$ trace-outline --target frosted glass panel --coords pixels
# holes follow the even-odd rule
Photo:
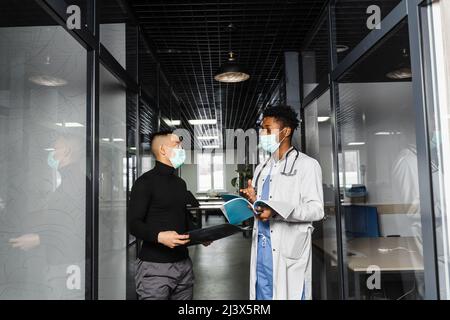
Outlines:
[[[109,73],[102,65],[100,71],[100,146],[99,167],[100,171],[99,194],[99,299],[125,299],[126,287],[126,176],[126,91],[116,78]]]
[[[0,240],[0,299],[85,299],[85,270],[86,169],[86,52],[63,28],[56,26],[39,27],[20,27],[0,28]]]

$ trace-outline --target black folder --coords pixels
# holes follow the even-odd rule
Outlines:
[[[227,223],[226,224],[216,225],[200,229],[193,230],[188,232],[190,241],[187,246],[199,244],[204,242],[213,241],[227,237],[232,235],[236,233],[248,230],[248,228],[244,228]]]

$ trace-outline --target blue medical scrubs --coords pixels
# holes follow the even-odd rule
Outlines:
[[[257,252],[256,275],[256,300],[273,300],[273,268],[272,251],[270,231],[270,220],[263,222],[258,219],[258,241]],[[272,167],[271,167],[268,175],[265,179],[263,184],[261,196],[261,200],[269,200],[270,184]],[[305,300],[305,285],[301,294],[301,300]]]
[[[257,252],[256,275],[256,300],[272,300],[273,296],[273,271],[272,250],[270,232],[270,221],[263,222],[258,219],[258,241]],[[261,200],[268,200],[270,188],[270,177],[272,168],[271,166],[270,171],[263,184],[261,196]]]

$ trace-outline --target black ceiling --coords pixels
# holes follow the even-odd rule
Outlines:
[[[186,125],[187,119],[212,118],[218,120],[218,126],[204,126],[203,130],[222,130],[228,128],[241,128],[246,129],[254,126],[259,111],[269,100],[281,79],[283,52],[289,50],[299,50],[303,41],[314,25],[324,6],[326,0],[292,0],[266,1],[262,0],[240,1],[197,0],[193,1],[180,0],[176,1],[134,0],[130,3],[138,18],[144,31],[155,47],[157,55],[179,101],[180,116],[175,110],[171,109],[172,119],[180,117]],[[229,50],[235,52],[239,62],[247,67],[251,75],[250,79],[242,83],[232,84],[221,84],[213,79],[214,74],[221,64],[226,61]]]

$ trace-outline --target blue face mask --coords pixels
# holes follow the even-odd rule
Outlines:
[[[56,160],[54,157],[55,152],[53,151],[52,151],[48,154],[48,158],[47,161],[50,168],[57,170],[59,165],[59,160]]]
[[[277,138],[276,134],[272,134],[268,135],[260,135],[260,142],[259,146],[264,150],[270,153],[274,153],[279,147],[281,143],[284,139],[284,137],[282,141],[278,142],[277,143]],[[281,133],[284,129],[279,132]]]
[[[172,155],[169,159],[175,169],[179,168],[184,162],[186,158],[186,154],[184,149],[180,148],[172,148],[172,152],[173,151]]]

